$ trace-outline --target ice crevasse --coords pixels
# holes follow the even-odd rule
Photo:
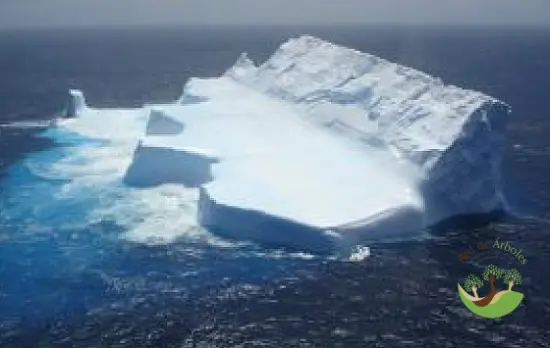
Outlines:
[[[146,120],[132,133],[137,145],[125,173],[120,179],[127,185],[136,189],[150,189],[168,184],[182,185],[198,192],[196,220],[198,224],[219,235],[269,244],[317,250],[357,244],[365,240],[412,237],[426,227],[455,215],[492,212],[505,209],[506,203],[502,193],[500,167],[506,125],[510,110],[507,104],[481,93],[449,85],[422,72],[364,53],[309,36],[287,40],[266,62],[257,66],[244,54],[221,77],[204,79],[192,78],[185,84],[182,96],[173,104],[149,105],[133,110],[119,110],[125,117]],[[82,92],[72,90],[66,115],[73,118],[58,124],[92,137],[95,133],[86,128],[92,119],[111,112],[87,107]]]

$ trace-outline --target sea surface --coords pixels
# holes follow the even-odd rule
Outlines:
[[[550,278],[545,274],[550,261],[550,116],[547,106],[550,96],[550,28],[371,27],[295,28],[172,28],[168,29],[11,31],[0,32],[0,347],[402,347],[547,347],[550,318]],[[338,256],[316,255],[208,239],[184,234],[172,243],[154,245],[128,240],[117,215],[89,220],[89,212],[120,191],[102,192],[91,186],[89,193],[57,199],[64,185],[72,179],[51,168],[81,145],[79,138],[56,142],[50,121],[62,113],[69,88],[81,88],[93,107],[137,107],[150,102],[167,102],[177,99],[187,78],[221,75],[245,50],[256,63],[264,61],[285,39],[307,33],[425,71],[447,82],[486,93],[510,103],[514,112],[508,129],[503,168],[505,189],[514,214],[502,218],[466,217],[431,228],[428,240],[370,245],[371,256],[357,263]],[[520,269],[525,282],[517,289],[526,295],[518,310],[501,319],[484,319],[469,313],[458,297],[457,286],[471,270],[479,271],[484,264],[480,261],[461,262],[457,256],[480,241],[493,241],[498,238],[522,250],[528,261]],[[170,229],[172,214],[162,222]],[[505,257],[498,262],[512,264],[515,260]]]

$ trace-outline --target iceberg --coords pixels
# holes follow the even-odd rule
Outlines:
[[[288,40],[263,64],[257,65],[244,54],[221,77],[204,79],[192,78],[185,85],[182,96],[174,103],[121,111],[127,118],[146,119],[136,140],[137,145],[122,180],[130,187],[149,190],[168,185],[180,185],[198,192],[196,215],[197,224],[218,235],[265,244],[317,251],[354,246],[365,241],[416,237],[428,226],[457,215],[498,211],[506,208],[500,173],[501,152],[510,106],[482,93],[445,84],[439,79],[413,69],[364,53],[309,36]],[[83,93],[72,91],[67,116],[91,119],[103,111],[86,107]],[[72,124],[71,129],[90,135],[95,133],[85,127]],[[139,122],[132,122],[131,128],[135,130]]]
[[[81,90],[69,90],[69,98],[67,104],[65,116],[69,118],[74,117],[78,117],[87,107],[84,96]]]

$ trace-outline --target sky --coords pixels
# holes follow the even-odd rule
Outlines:
[[[348,24],[421,24],[478,25],[482,24],[497,25],[527,25],[531,26],[550,25],[550,0],[0,0],[0,29],[58,27],[164,26],[235,25],[301,25]]]

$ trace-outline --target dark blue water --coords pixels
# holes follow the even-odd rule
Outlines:
[[[425,28],[371,28],[194,29],[52,32],[0,32],[0,210],[0,347],[103,347],[195,347],[271,346],[275,347],[452,346],[547,346],[546,329],[550,320],[550,282],[541,271],[549,262],[550,176],[550,121],[546,107],[550,84],[550,33],[549,29]],[[267,58],[284,39],[304,33],[312,34],[440,76],[444,81],[488,93],[509,103],[515,111],[509,129],[503,170],[508,196],[521,216],[482,224],[470,218],[430,231],[437,238],[427,241],[373,246],[373,257],[360,264],[320,258],[305,260],[251,246],[245,249],[219,248],[182,240],[167,246],[145,246],[121,240],[122,227],[110,220],[88,223],[83,208],[101,197],[92,196],[47,206],[57,185],[22,166],[30,156],[35,164],[46,166],[81,140],[69,139],[62,145],[40,135],[47,126],[36,122],[53,118],[62,108],[69,87],[84,89],[90,105],[126,107],[173,100],[180,94],[183,83],[191,76],[218,76],[245,50],[257,63]],[[526,250],[530,262],[524,273],[526,299],[519,309],[501,320],[482,320],[467,314],[456,294],[456,281],[464,274],[464,267],[456,262],[456,254],[473,241],[500,237]],[[14,192],[41,203],[15,215]],[[33,120],[31,126],[15,123]]]

